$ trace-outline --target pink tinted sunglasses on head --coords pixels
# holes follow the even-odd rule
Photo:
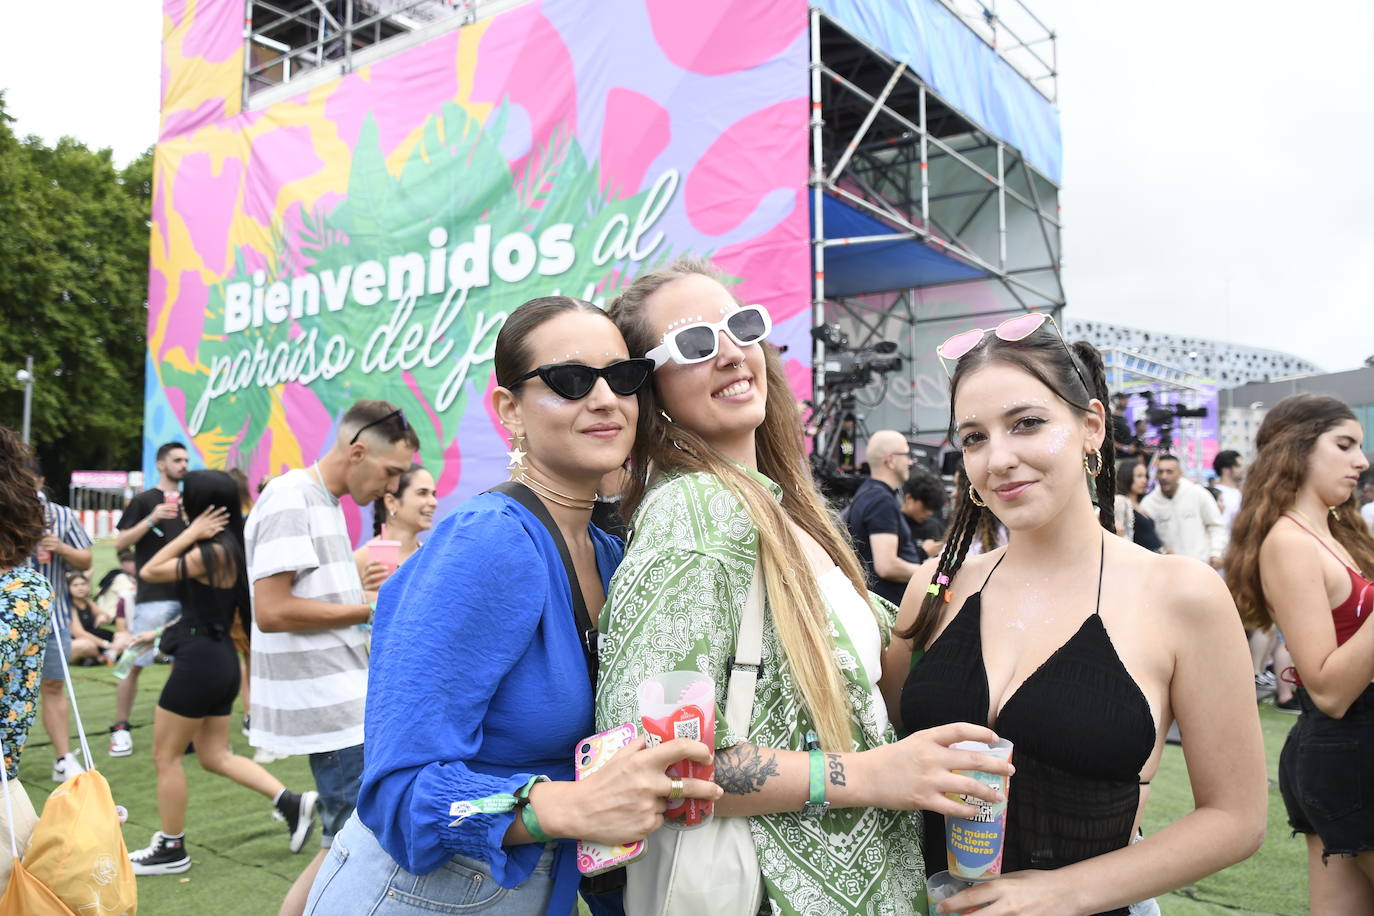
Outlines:
[[[951,336],[935,349],[947,376],[953,377],[944,360],[956,361],[977,347],[986,335],[991,332],[1004,341],[1013,342],[1024,340],[1049,321],[1069,357],[1071,365],[1091,398],[1093,390],[1084,377],[1073,354],[1052,315],[1047,312],[1032,312],[1005,319],[993,329],[974,328]]]

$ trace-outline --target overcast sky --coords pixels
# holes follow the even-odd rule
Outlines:
[[[1374,186],[1367,161],[1374,146],[1374,56],[1366,42],[1374,30],[1374,4],[1364,0],[1331,0],[1316,7],[1237,0],[1150,0],[1030,0],[1031,7],[1059,32],[1060,95],[1065,145],[1065,277],[1071,314],[1150,329],[1192,333],[1293,352],[1331,371],[1356,367],[1374,351]],[[161,4],[155,0],[66,0],[59,18],[44,4],[10,5],[0,35],[0,84],[19,133],[35,133],[49,141],[70,133],[93,147],[110,146],[122,165],[156,139]],[[80,27],[62,29],[60,55],[55,50],[54,26],[79,23]]]

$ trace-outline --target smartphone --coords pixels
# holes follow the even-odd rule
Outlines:
[[[621,749],[634,741],[637,731],[633,724],[627,723],[585,739],[577,744],[574,750],[575,779],[580,780],[595,772],[603,766]],[[639,857],[644,851],[644,841],[636,841],[629,844],[613,846],[579,839],[577,847],[578,870],[585,875],[592,875],[623,866]]]

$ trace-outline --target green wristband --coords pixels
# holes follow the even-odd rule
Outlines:
[[[829,803],[825,798],[824,766],[824,754],[820,748],[817,733],[808,731],[805,738],[807,750],[809,754],[809,799],[801,811],[804,816],[819,818],[828,811]]]
[[[521,820],[526,830],[536,842],[543,844],[552,842],[554,838],[550,836],[542,829],[536,813],[527,795],[525,796],[520,806],[520,812]]]

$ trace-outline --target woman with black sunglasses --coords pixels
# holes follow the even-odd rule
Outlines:
[[[668,779],[665,768],[682,759],[709,761],[709,750],[699,743],[679,739],[648,750],[637,740],[589,778],[574,782],[573,749],[593,728],[594,629],[609,581],[624,552],[621,542],[589,524],[600,477],[625,462],[640,417],[638,394],[653,368],[650,360],[630,360],[621,334],[594,304],[566,297],[545,297],[526,303],[510,314],[496,341],[494,411],[512,438],[510,471],[525,488],[479,494],[444,519],[420,551],[381,588],[374,625],[366,720],[366,761],[356,811],[338,836],[312,890],[307,913],[368,912],[385,900],[388,912],[469,911],[515,914],[572,913],[579,876],[574,839],[620,844],[641,839],[662,824],[668,796],[715,799],[721,790],[709,782]],[[576,587],[591,621],[578,621],[572,588]],[[577,583],[569,582],[558,540],[569,554]]]

